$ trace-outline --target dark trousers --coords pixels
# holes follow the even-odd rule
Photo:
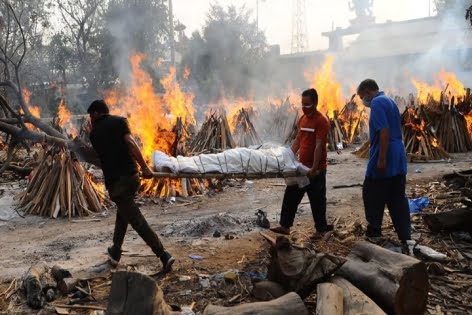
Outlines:
[[[140,184],[138,175],[132,176],[122,176],[118,181],[111,184],[108,190],[111,200],[117,204],[117,213],[113,241],[113,246],[117,249],[121,249],[128,226],[129,223],[132,227],[158,257],[162,256],[164,249],[156,233],[151,229],[134,200],[135,196]]]
[[[304,188],[300,189],[297,185],[287,186],[285,192],[282,205],[280,225],[284,227],[289,227],[293,226],[294,219],[299,205],[304,196],[305,192],[309,195],[308,196],[315,224],[316,230],[321,232],[326,231],[327,227],[326,214],[326,172],[310,179],[310,184]]]
[[[405,191],[406,187],[406,176],[402,175],[388,178],[376,179],[366,177],[363,186],[363,197],[366,219],[368,223],[367,231],[366,235],[381,235],[381,229],[385,205],[387,205],[393,224],[399,239],[403,241],[411,239],[411,230],[409,206]]]

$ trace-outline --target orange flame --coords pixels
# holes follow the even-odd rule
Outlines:
[[[74,137],[77,136],[78,133],[76,128],[73,124],[71,118],[72,116],[65,103],[63,99],[62,98],[58,107],[58,111],[57,115],[58,119],[58,124],[62,129],[68,131],[66,132]]]
[[[333,117],[334,111],[343,109],[345,102],[345,98],[342,93],[341,85],[337,80],[333,69],[334,57],[332,56],[327,56],[324,63],[318,71],[312,72],[305,72],[305,79],[309,82],[311,87],[316,89],[319,97],[318,110],[323,113],[328,115],[329,117]]]
[[[426,104],[429,102],[429,98],[437,102],[442,101],[440,100],[442,91],[447,87],[447,94],[451,96],[460,97],[464,96],[464,87],[463,83],[459,81],[454,73],[441,70],[436,76],[433,84],[431,85],[425,82],[423,82],[417,79],[413,79],[411,80],[417,91],[417,97],[421,105],[422,104]]]
[[[171,68],[168,75],[160,81],[165,89],[165,94],[159,95],[154,89],[152,79],[148,73],[142,69],[141,64],[145,57],[144,54],[138,53],[130,56],[130,60],[132,73],[130,85],[124,89],[121,93],[116,90],[105,91],[105,100],[111,109],[111,113],[117,115],[127,117],[132,133],[138,138],[145,158],[149,161],[154,150],[160,150],[168,154],[172,154],[172,145],[175,140],[175,134],[170,131],[175,123],[178,117],[182,117],[183,122],[188,123],[194,123],[193,95],[182,91],[175,77],[175,68]]]
[[[28,105],[31,115],[37,118],[40,118],[41,108],[38,106],[34,106],[30,104],[31,94],[32,94],[27,88],[23,88],[22,91],[23,97],[25,101],[26,105]],[[23,112],[20,108],[20,114],[23,114]]]
[[[172,120],[172,124],[176,123],[178,117],[181,117],[183,122],[187,124],[195,125],[196,123],[194,116],[194,112],[193,103],[194,95],[185,93],[181,90],[180,86],[176,79],[176,69],[173,67],[171,67],[167,76],[166,76],[160,81],[163,86],[165,90],[163,97],[165,103],[167,108],[170,112]]]

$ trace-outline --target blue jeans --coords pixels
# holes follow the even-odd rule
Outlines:
[[[289,227],[293,226],[294,219],[299,205],[306,192],[309,199],[316,230],[320,232],[323,232],[327,230],[326,212],[326,171],[323,171],[320,175],[310,178],[310,184],[307,186],[301,189],[296,185],[286,187],[282,205],[280,225],[284,227]]]

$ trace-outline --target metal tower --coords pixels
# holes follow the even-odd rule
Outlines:
[[[292,27],[291,50],[292,53],[297,53],[306,51],[308,48],[307,23],[306,22],[306,0],[292,0],[292,12],[293,10],[292,19]]]

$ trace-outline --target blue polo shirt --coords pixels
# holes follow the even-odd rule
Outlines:
[[[406,175],[407,171],[407,162],[405,149],[402,138],[401,123],[401,118],[399,110],[395,102],[390,98],[385,96],[383,92],[379,92],[371,102],[371,110],[369,122],[370,150],[370,157],[367,167],[366,176],[373,178],[386,178],[401,175]],[[389,142],[386,165],[386,171],[382,174],[378,172],[376,168],[379,155],[379,151],[380,129],[389,128]]]

